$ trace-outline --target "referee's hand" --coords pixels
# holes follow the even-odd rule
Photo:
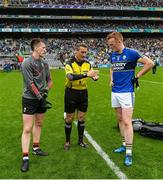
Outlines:
[[[91,78],[95,81],[97,81],[99,78],[99,76],[97,75]]]
[[[97,72],[93,70],[91,70],[87,72],[87,76],[89,77],[93,77],[92,78],[96,76],[97,76]]]

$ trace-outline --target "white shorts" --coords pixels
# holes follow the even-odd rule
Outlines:
[[[114,108],[118,107],[125,108],[134,107],[135,98],[135,94],[134,92],[122,93],[116,93],[112,92],[111,98],[112,102],[112,107]]]

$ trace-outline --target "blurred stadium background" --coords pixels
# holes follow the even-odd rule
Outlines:
[[[145,77],[142,78],[141,87],[137,95],[134,117],[161,122],[163,119],[163,99],[162,95],[163,85],[163,44],[163,0],[109,0],[111,1],[100,0],[0,0],[0,94],[0,125],[1,129],[0,134],[1,139],[0,144],[1,149],[0,168],[0,178],[56,178],[60,179],[65,178],[100,178],[107,179],[118,178],[114,173],[98,155],[92,146],[89,151],[83,151],[77,147],[72,148],[71,152],[64,152],[62,147],[64,142],[63,117],[64,70],[62,70],[64,62],[68,60],[73,54],[73,50],[77,42],[85,42],[89,48],[89,52],[87,58],[95,68],[100,68],[100,79],[96,84],[92,82],[89,83],[90,95],[90,105],[87,120],[87,129],[104,150],[129,178],[143,179],[146,178],[163,179],[162,153],[163,149],[162,142],[149,139],[145,139],[136,134],[135,136],[134,157],[134,166],[128,169],[123,166],[121,154],[119,158],[112,153],[112,149],[120,143],[116,127],[114,112],[110,106],[110,89],[108,86],[108,69],[110,65],[108,58],[110,52],[107,47],[105,38],[109,32],[116,31],[123,33],[127,47],[133,48],[150,57],[159,64],[158,72],[153,76],[151,72]],[[46,58],[52,70],[51,71],[54,82],[54,86],[49,98],[54,104],[54,109],[48,112],[43,130],[42,141],[42,145],[46,148],[48,148],[51,155],[46,159],[38,159],[31,157],[31,167],[29,172],[25,175],[20,172],[19,168],[21,160],[20,138],[22,129],[21,116],[21,106],[22,78],[19,70],[24,57],[28,57],[30,53],[30,40],[35,37],[39,37],[44,39],[47,45],[48,52]],[[72,135],[73,143],[77,142],[75,129]],[[8,71],[12,71],[12,73],[4,73],[3,70]],[[96,127],[93,126],[96,121]]]
[[[9,60],[13,65],[16,58],[15,55],[18,54],[27,56],[30,52],[29,44],[32,37],[39,37],[43,38],[47,41],[48,49],[47,59],[51,67],[60,67],[64,61],[66,61],[72,54],[72,50],[77,42],[83,41],[88,44],[90,51],[87,58],[95,65],[104,64],[109,64],[108,59],[108,55],[109,51],[107,50],[105,38],[107,33],[114,31],[118,31],[123,33],[126,39],[126,46],[137,49],[142,53],[147,55],[163,64],[163,56],[162,52],[163,44],[162,40],[163,28],[163,16],[162,18],[163,10],[163,0],[115,0],[108,1],[100,0],[79,0],[73,1],[51,0],[0,0],[1,7],[0,12],[0,31],[1,35],[0,42],[0,63],[3,67],[4,60]]]

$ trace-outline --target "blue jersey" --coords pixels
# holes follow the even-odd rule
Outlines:
[[[111,54],[110,59],[112,65],[113,77],[113,81],[114,85],[112,87],[112,92],[119,93],[134,92],[134,87],[132,83],[132,78],[134,77],[136,64],[137,64],[137,60],[142,57],[138,52],[132,49],[126,48],[124,48],[122,52],[123,53],[114,52]]]

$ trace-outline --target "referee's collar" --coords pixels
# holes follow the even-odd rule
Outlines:
[[[80,67],[84,62],[84,60],[78,61],[76,57],[77,56],[74,56],[74,60]]]

